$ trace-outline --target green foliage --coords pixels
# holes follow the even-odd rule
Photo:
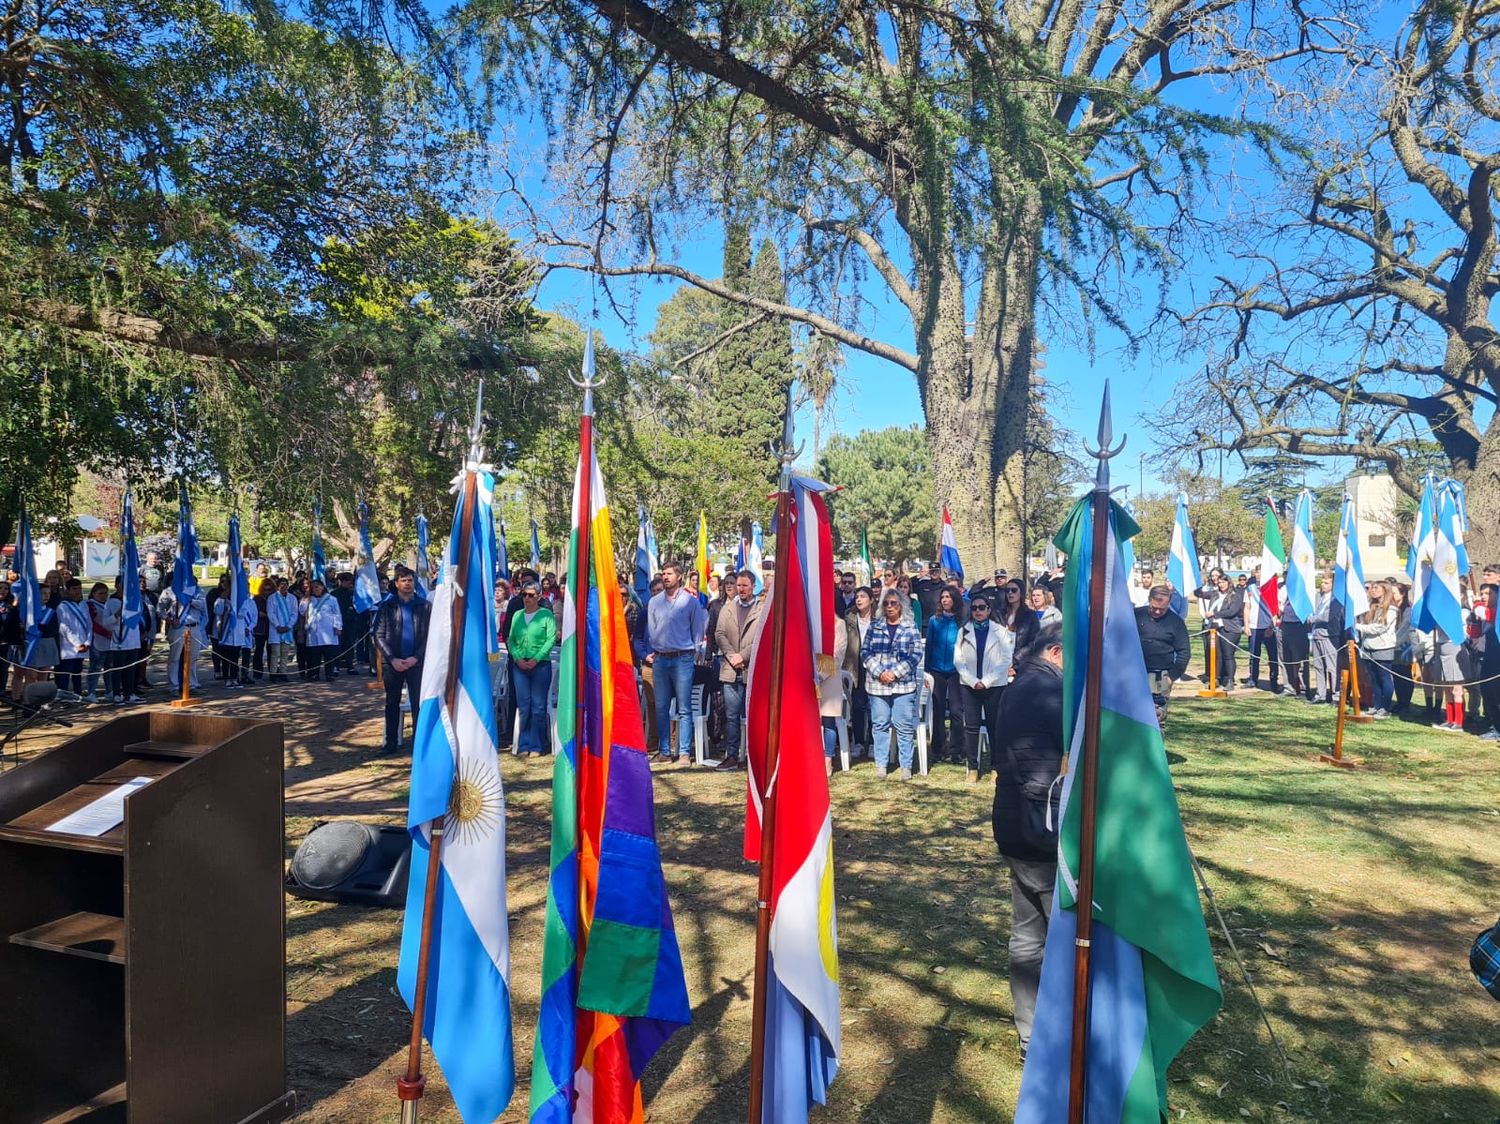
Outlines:
[[[871,555],[904,563],[908,559],[933,556],[936,547],[934,519],[931,502],[928,440],[922,430],[915,426],[861,432],[855,436],[837,435],[828,441],[816,468],[821,479],[841,489],[829,499],[836,549],[844,557],[858,554],[861,529],[867,529]]]
[[[1257,515],[1263,515],[1265,504],[1268,497],[1282,503],[1293,501],[1306,484],[1309,473],[1317,471],[1317,463],[1309,458],[1278,454],[1249,456],[1244,457],[1244,473],[1236,483],[1235,488],[1246,508]]]

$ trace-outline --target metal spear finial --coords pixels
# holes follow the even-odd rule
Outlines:
[[[1098,430],[1098,447],[1091,448],[1086,440],[1084,446],[1089,455],[1097,459],[1099,463],[1096,475],[1095,490],[1109,491],[1109,478],[1108,461],[1123,451],[1127,440],[1123,436],[1118,445],[1111,449],[1110,445],[1113,438],[1109,380],[1105,379]]]
[[[794,398],[793,389],[795,385],[794,380],[787,385],[783,429],[781,437],[768,443],[769,450],[781,465],[780,490],[785,491],[790,487],[791,466],[802,452],[802,445],[793,445],[794,427]]]
[[[483,402],[484,382],[482,378],[478,384],[475,409],[469,433],[468,467],[475,469],[479,466],[483,459],[483,452],[481,441],[483,418]]]
[[[608,376],[598,377],[596,371],[592,330],[586,332],[586,340],[581,374],[581,378],[574,378],[570,375],[570,381],[584,390],[582,415],[593,416],[593,390],[606,382]]]

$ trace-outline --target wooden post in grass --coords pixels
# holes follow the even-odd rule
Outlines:
[[[1318,759],[1333,765],[1346,768],[1353,768],[1356,763],[1343,757],[1343,746],[1346,718],[1346,706],[1350,693],[1351,682],[1353,678],[1352,669],[1341,672],[1335,735],[1331,754],[1320,754]]]
[[[1208,632],[1208,647],[1207,680],[1205,687],[1198,692],[1198,698],[1222,698],[1227,697],[1227,692],[1218,687],[1217,668],[1217,652],[1218,630],[1211,627]]]
[[[1347,721],[1359,724],[1367,724],[1373,721],[1371,717],[1361,713],[1361,699],[1359,685],[1357,647],[1356,641],[1351,638],[1348,642],[1348,652],[1349,664],[1348,675],[1351,706]]]
[[[175,709],[190,707],[199,701],[190,697],[190,678],[192,647],[192,628],[183,625],[182,664],[180,672],[181,685],[180,698],[171,701],[170,707]]]
[[[381,655],[378,645],[374,645],[373,634],[369,640],[374,650],[374,658],[375,678],[366,683],[366,689],[373,690],[383,688],[383,673]]]

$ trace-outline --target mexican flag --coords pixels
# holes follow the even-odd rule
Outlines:
[[[1268,498],[1265,519],[1262,555],[1260,565],[1260,598],[1273,623],[1280,617],[1280,593],[1287,555],[1284,546],[1276,513],[1274,501]]]
[[[865,572],[864,577],[864,584],[870,584],[874,578],[874,569],[869,551],[867,537],[867,529],[861,528],[860,555]]]

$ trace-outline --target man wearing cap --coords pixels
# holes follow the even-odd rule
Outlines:
[[[404,686],[414,715],[420,702],[421,672],[430,612],[430,601],[415,596],[415,572],[403,565],[396,568],[395,596],[384,599],[377,607],[374,638],[383,660],[382,672],[386,698],[384,743],[380,752],[390,754],[399,752],[401,744],[401,693]]]

